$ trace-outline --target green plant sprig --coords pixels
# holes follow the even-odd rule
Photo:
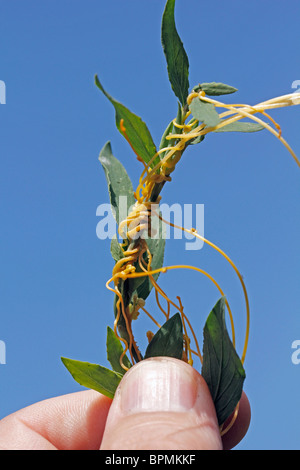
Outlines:
[[[171,87],[178,101],[178,114],[167,126],[162,136],[158,150],[144,121],[106,92],[97,75],[94,83],[114,107],[117,128],[129,143],[138,160],[145,166],[135,191],[125,168],[113,154],[110,142],[106,143],[100,153],[99,159],[105,173],[112,209],[119,227],[118,232],[111,242],[111,253],[115,263],[112,276],[105,285],[114,293],[114,326],[107,328],[107,358],[113,370],[98,365],[66,358],[62,358],[63,363],[78,383],[113,398],[116,389],[123,376],[135,363],[150,357],[167,356],[183,360],[193,366],[193,357],[198,357],[202,364],[201,372],[207,383],[215,405],[221,432],[225,433],[229,427],[223,430],[223,423],[233,414],[230,427],[236,417],[245,379],[244,364],[249,334],[249,301],[242,277],[229,257],[215,245],[202,237],[193,229],[179,228],[203,240],[227,259],[238,275],[243,288],[246,303],[247,323],[243,353],[241,359],[236,351],[234,324],[229,304],[220,287],[210,275],[199,268],[187,266],[164,267],[165,240],[163,235],[164,223],[171,223],[163,220],[158,208],[162,191],[166,183],[171,181],[171,175],[188,146],[201,143],[208,134],[227,132],[251,133],[266,129],[278,138],[292,155],[299,167],[300,162],[288,143],[282,137],[280,127],[268,113],[271,109],[300,103],[300,93],[295,93],[272,99],[253,106],[236,104],[228,104],[218,101],[217,97],[238,92],[235,87],[218,82],[200,83],[189,91],[189,60],[175,25],[175,0],[167,0],[162,18],[161,35],[163,50],[166,58],[168,75]],[[172,301],[157,283],[160,273],[173,269],[193,269],[205,275],[216,285],[221,295],[206,320],[203,332],[203,353],[201,353],[197,337],[185,314],[179,296],[177,302]],[[136,343],[132,329],[132,321],[137,319],[141,309],[156,323],[157,333],[148,333],[149,343],[143,356]],[[145,308],[145,303],[153,288],[159,308],[166,317],[162,326]],[[157,220],[158,237],[151,237],[149,227],[154,224],[154,215]],[[125,216],[121,217],[120,197],[126,197],[127,208]],[[226,308],[230,317],[232,334],[230,339],[225,320]],[[167,312],[161,306],[159,298],[164,298],[167,303]],[[171,307],[178,311],[171,316]],[[269,122],[261,119],[263,115]],[[217,112],[220,107],[224,112]],[[193,339],[195,346],[190,345]]]

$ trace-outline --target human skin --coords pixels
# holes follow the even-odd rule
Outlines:
[[[250,420],[250,408],[248,400],[244,392],[241,400],[237,419],[228,433],[221,439],[214,406],[207,385],[199,373],[185,362],[165,357],[145,360],[135,365],[123,378],[116,392],[114,400],[91,390],[77,392],[45,400],[26,407],[0,420],[0,449],[5,450],[132,450],[146,449],[157,450],[219,450],[233,448],[246,434]]]

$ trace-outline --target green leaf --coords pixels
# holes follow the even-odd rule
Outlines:
[[[110,96],[104,89],[96,74],[95,79],[96,86],[100,89],[113,105],[115,109],[116,124],[118,129],[122,134],[120,123],[123,118],[124,122],[124,126],[126,130],[126,133],[134,150],[141,158],[146,163],[148,163],[156,153],[156,148],[151,135],[146,125],[142,120],[142,119],[133,113],[122,104]],[[152,169],[157,163],[159,163],[161,159],[157,156],[151,164]]]
[[[165,248],[165,236],[164,225],[160,222],[160,231],[161,237],[157,238],[150,238],[146,240],[148,245],[149,250],[152,256],[151,269],[152,270],[160,269],[163,265],[164,256]],[[137,287],[137,294],[139,298],[146,300],[150,293],[153,286],[147,275],[142,283]],[[154,280],[157,280],[159,276],[159,273],[153,275]]]
[[[111,241],[111,248],[110,246],[111,253],[113,258],[116,262],[125,257],[124,256],[124,255],[120,244],[118,240],[116,235],[114,235]]]
[[[182,359],[183,349],[183,330],[181,318],[179,313],[176,313],[175,315],[165,322],[165,324],[159,329],[150,342],[146,350],[145,359],[151,357],[166,356],[175,358]]]
[[[161,139],[159,150],[160,149],[167,147],[175,146],[178,141],[178,138],[168,139],[165,137],[170,136],[173,134],[180,134],[182,133],[182,129],[175,126],[172,120],[166,129]],[[176,118],[176,123],[180,124],[181,126],[182,122],[182,108],[179,102],[178,103],[178,110]],[[166,151],[160,154],[160,158],[163,159],[167,153],[167,149]]]
[[[217,129],[213,132],[242,132],[247,133],[256,132],[264,129],[264,127],[258,123],[254,122],[242,122],[238,121],[229,124],[220,128]],[[219,121],[223,123],[224,120]]]
[[[215,107],[212,103],[204,102],[196,96],[191,102],[189,107],[192,114],[197,120],[204,123],[209,127],[215,127],[220,121],[219,115],[215,109]]]
[[[107,327],[107,340],[106,344],[107,348],[107,358],[111,365],[114,371],[120,373],[118,374],[124,375],[125,369],[121,366],[120,362],[120,358],[124,350],[120,341],[116,336],[113,330],[109,327]],[[123,358],[123,362],[126,367],[129,368],[132,366],[126,354]]]
[[[189,86],[189,63],[188,58],[176,28],[174,15],[175,5],[175,0],[168,0],[165,7],[162,20],[162,43],[164,52],[166,57],[169,80],[173,90],[183,106],[186,104]]]
[[[110,200],[114,215],[118,224],[127,217],[129,209],[135,202],[133,187],[130,179],[125,169],[118,159],[113,156],[110,142],[107,142],[101,151],[99,157],[99,159],[105,172],[109,192]]]
[[[186,147],[190,145],[194,145],[199,143],[203,141],[205,137],[205,135],[201,135],[197,137],[196,137],[193,139],[186,142]],[[193,131],[199,125],[199,121],[195,121],[194,125],[192,126],[191,131]]]
[[[189,142],[188,141],[188,145],[194,145],[199,143],[203,141],[205,137],[205,135],[201,135],[197,137],[196,138]]]
[[[167,127],[162,136],[159,148],[161,151],[161,149],[169,146],[170,144],[170,140],[165,138],[172,132],[173,128],[173,120],[172,120]]]
[[[61,360],[72,376],[79,384],[88,388],[95,390],[108,397],[113,398],[117,387],[122,377],[122,375],[116,372],[110,370],[102,366],[95,364],[88,363],[62,357]]]
[[[225,300],[223,296],[216,304],[207,319],[204,329],[203,361],[202,374],[210,390],[215,406],[219,424],[222,425],[234,410],[241,397],[245,375],[244,369],[227,332],[225,321]]]
[[[207,95],[212,96],[216,96],[228,94],[231,94],[237,91],[237,88],[221,83],[211,82],[209,83],[201,83],[200,87]]]

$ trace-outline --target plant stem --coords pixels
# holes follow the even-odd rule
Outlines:
[[[125,312],[129,305],[134,291],[134,279],[120,279],[119,281],[118,288],[122,296]],[[118,330],[122,338],[129,344],[130,335],[133,339],[132,331],[127,331],[126,324],[123,313],[122,311],[120,317],[118,324]],[[167,180],[155,183],[152,189],[149,199],[150,202],[155,204],[158,200],[158,198]],[[132,351],[129,351],[137,362],[138,362],[142,356],[134,340],[132,346]],[[184,117],[187,111],[179,105],[176,120],[177,123],[180,124],[184,121]],[[131,242],[128,247],[128,250],[132,250],[138,247],[140,243],[140,239],[138,239]],[[117,295],[114,303],[114,307],[115,317],[117,312],[116,305]],[[181,129],[176,129],[174,125],[174,133],[181,133]],[[184,150],[183,148],[180,158]],[[169,176],[167,172],[165,176]],[[131,329],[131,321],[130,324]]]

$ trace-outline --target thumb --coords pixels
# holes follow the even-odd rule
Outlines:
[[[138,363],[125,374],[117,390],[110,409],[100,450],[205,450],[223,449],[214,406],[207,386],[204,380],[196,370],[184,362],[173,358],[161,357],[144,360]]]

